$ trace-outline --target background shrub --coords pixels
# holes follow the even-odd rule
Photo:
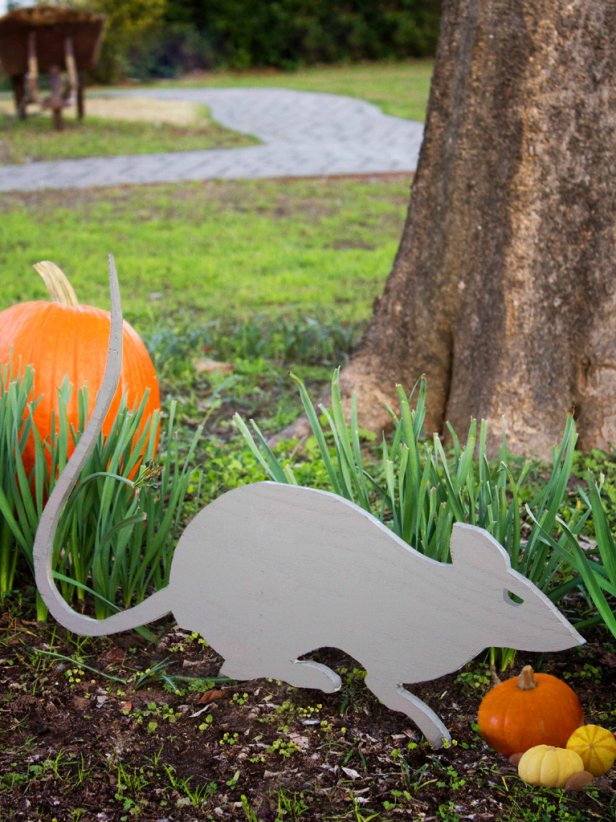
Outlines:
[[[244,68],[270,66],[285,68],[320,62],[396,59],[432,55],[435,49],[438,31],[440,0],[274,0],[210,0],[206,3],[169,1],[166,17],[171,22],[189,23],[210,40],[215,64],[235,68]]]
[[[129,74],[131,69],[128,53],[132,43],[141,41],[153,27],[162,20],[168,5],[168,0],[62,0],[61,4],[89,10],[106,15],[106,29],[100,56],[97,66],[91,74],[93,79],[103,82],[113,82]]]
[[[438,33],[441,0],[207,0],[152,0],[72,0],[73,4],[105,13],[108,18],[107,34],[94,78],[108,82],[127,76],[143,79],[150,77],[171,77],[187,71],[222,67],[237,69],[272,67],[287,69],[317,63],[353,62],[363,60],[395,60],[434,55]]]

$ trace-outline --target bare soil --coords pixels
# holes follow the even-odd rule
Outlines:
[[[434,751],[404,716],[387,710],[366,690],[356,663],[337,650],[323,649],[315,657],[341,672],[344,684],[341,693],[327,695],[264,679],[239,683],[215,681],[222,659],[202,640],[166,623],[155,646],[133,633],[100,640],[82,640],[51,624],[36,623],[6,614],[0,624],[0,817],[4,820],[153,820],[183,822],[190,820],[371,820],[612,819],[616,807],[613,774],[598,778],[585,790],[574,793],[529,787],[520,781],[514,767],[484,744],[474,726],[479,701],[490,685],[487,665],[477,660],[459,673],[412,689],[438,712],[453,735],[453,746]],[[610,726],[616,715],[615,691],[616,647],[600,632],[583,647],[547,657],[519,653],[515,668],[526,663],[567,679],[583,703],[587,721]]]
[[[180,126],[198,123],[203,120],[203,106],[184,101],[169,101],[135,97],[127,98],[96,96],[87,96],[87,115],[114,120],[169,123]],[[0,114],[13,115],[15,107],[13,101],[9,99],[0,100]],[[70,111],[66,115],[70,120],[74,112]],[[49,113],[43,115],[50,117]]]

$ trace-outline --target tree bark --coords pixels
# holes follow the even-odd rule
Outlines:
[[[561,437],[567,411],[574,409],[581,448],[608,448],[616,443],[616,280],[614,248],[616,193],[616,2],[606,0],[445,0],[424,140],[400,247],[382,297],[376,302],[373,319],[357,351],[342,374],[343,392],[357,395],[363,425],[376,430],[388,421],[382,402],[395,403],[395,383],[411,387],[422,373],[428,378],[427,430],[442,431],[446,419],[462,434],[473,416],[489,421],[493,448],[501,441],[504,420],[511,450],[546,457]]]

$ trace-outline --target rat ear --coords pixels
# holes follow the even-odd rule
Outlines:
[[[463,523],[454,523],[451,540],[451,551],[452,563],[460,565],[483,569],[501,573],[503,570],[510,569],[510,558],[506,551],[495,538],[484,529]]]

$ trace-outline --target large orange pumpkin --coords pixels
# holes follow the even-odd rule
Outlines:
[[[564,748],[571,734],[583,721],[583,711],[577,695],[566,683],[554,676],[534,672],[531,666],[526,665],[519,676],[511,678],[493,687],[484,697],[479,707],[478,720],[479,732],[486,742],[497,751],[507,756],[517,753],[522,753],[537,745],[545,745]]]
[[[66,376],[73,387],[67,411],[69,424],[78,429],[78,389],[87,384],[90,415],[104,375],[110,326],[109,312],[95,307],[79,304],[74,291],[60,269],[54,263],[42,262],[33,266],[43,278],[52,298],[52,302],[35,301],[18,304],[0,312],[0,366],[8,365],[11,358],[14,370],[30,365],[34,368],[33,398],[41,397],[34,413],[34,421],[42,440],[51,434],[52,412],[58,409],[57,391]],[[131,326],[124,321],[122,371],[120,383],[103,426],[103,433],[107,434],[113,425],[122,397],[126,395],[128,407],[132,409],[139,406],[147,389],[149,396],[142,422],[142,430],[154,411],[160,408],[159,388],[154,366],[143,342]],[[30,440],[24,452],[24,465],[28,473],[34,465],[34,446]]]

